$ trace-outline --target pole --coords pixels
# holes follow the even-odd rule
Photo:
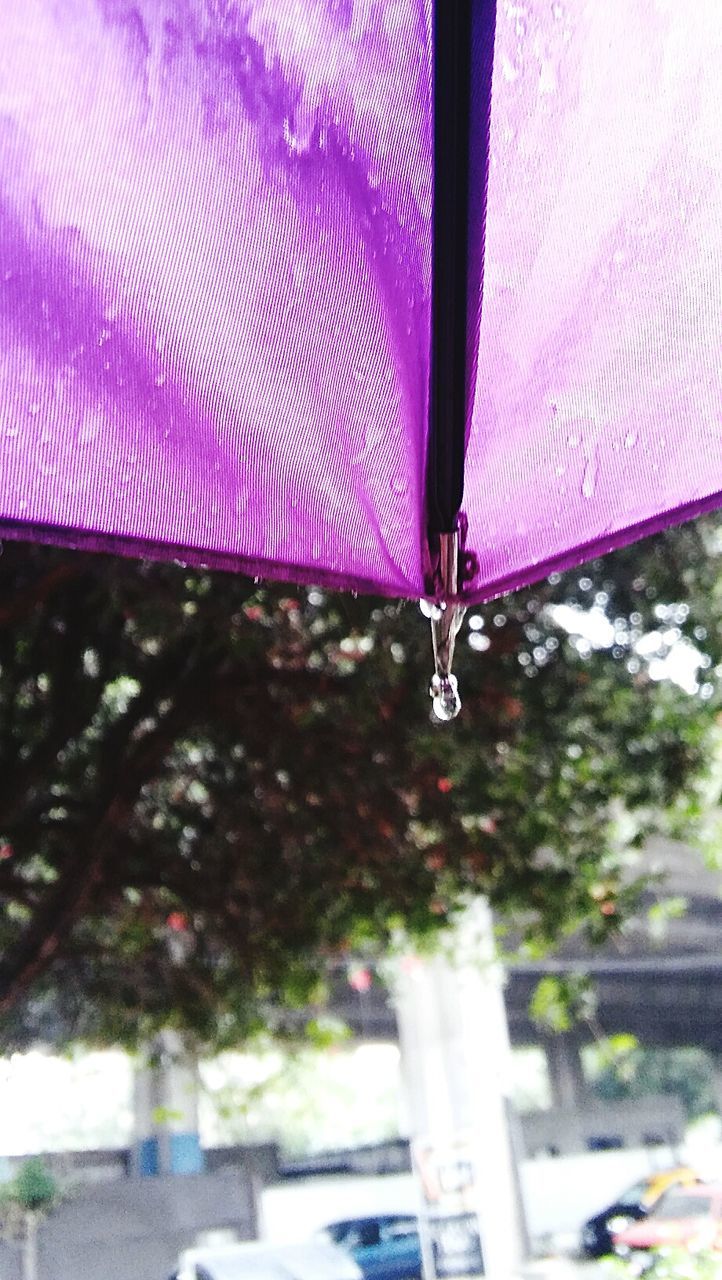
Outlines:
[[[470,902],[438,953],[429,957],[410,956],[397,967],[396,1005],[415,1166],[421,1184],[430,1248],[425,1249],[436,1276],[486,1275],[494,1280],[506,1280],[518,1274],[527,1243],[509,1120],[510,1047],[502,989],[502,972],[494,957],[493,920],[485,898]],[[472,1232],[477,1242],[475,1250],[470,1243]]]

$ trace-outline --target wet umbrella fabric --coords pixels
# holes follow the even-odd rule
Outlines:
[[[410,597],[429,593],[429,495],[445,442],[434,441],[433,367],[439,339],[434,247],[440,197],[436,37],[441,17],[426,0],[2,0],[0,33],[0,532],[224,566],[262,575]],[[698,0],[693,14],[669,0],[529,1],[497,9],[489,139],[472,129],[468,221],[464,418],[466,545],[476,558],[463,589],[468,600],[482,599],[720,502],[722,375],[722,12],[716,0]],[[491,62],[482,40],[471,48],[472,93],[484,98]],[[483,306],[480,321],[483,179],[488,164]],[[472,19],[489,9],[470,2]]]

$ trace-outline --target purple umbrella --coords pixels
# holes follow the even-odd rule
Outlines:
[[[691,9],[672,0],[504,0],[405,0],[1,0],[0,28],[0,529],[7,535],[168,557],[255,574],[430,600],[437,647],[437,710],[455,710],[449,662],[460,609],[719,503],[722,489],[722,10],[717,0],[697,0]]]

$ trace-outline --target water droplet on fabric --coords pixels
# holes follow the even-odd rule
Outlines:
[[[539,80],[539,92],[546,95],[555,93],[557,89],[557,75],[555,66],[550,60],[546,60],[542,65]]]
[[[594,496],[596,489],[598,466],[596,451],[587,457],[585,466],[582,484],[582,494],[585,498],[590,499]]]
[[[629,449],[633,448],[637,441],[637,433],[633,431],[627,432],[624,442],[625,448]]]
[[[505,54],[502,58],[502,63],[501,68],[504,79],[510,82],[515,81],[518,77],[519,71]]]

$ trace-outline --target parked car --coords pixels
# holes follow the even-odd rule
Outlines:
[[[686,1166],[677,1166],[653,1173],[633,1184],[614,1201],[588,1220],[582,1228],[581,1241],[582,1252],[588,1257],[597,1258],[613,1252],[613,1231],[619,1232],[632,1223],[645,1218],[659,1201],[661,1196],[672,1187],[692,1185],[699,1181],[698,1176],[693,1169]]]
[[[369,1216],[331,1222],[318,1235],[346,1250],[358,1265],[365,1280],[420,1280],[422,1269],[421,1244],[417,1219],[412,1215],[394,1214]]]
[[[664,1249],[722,1252],[722,1185],[715,1186],[698,1184],[693,1186],[672,1188],[665,1193],[645,1219],[637,1222],[614,1234],[614,1250],[617,1255],[628,1260],[637,1274],[642,1274],[654,1261],[656,1251]]]
[[[179,1260],[179,1267],[170,1280],[362,1280],[362,1272],[347,1252],[328,1241],[317,1240],[312,1242],[290,1245],[273,1245],[261,1242],[196,1247],[185,1250]]]

